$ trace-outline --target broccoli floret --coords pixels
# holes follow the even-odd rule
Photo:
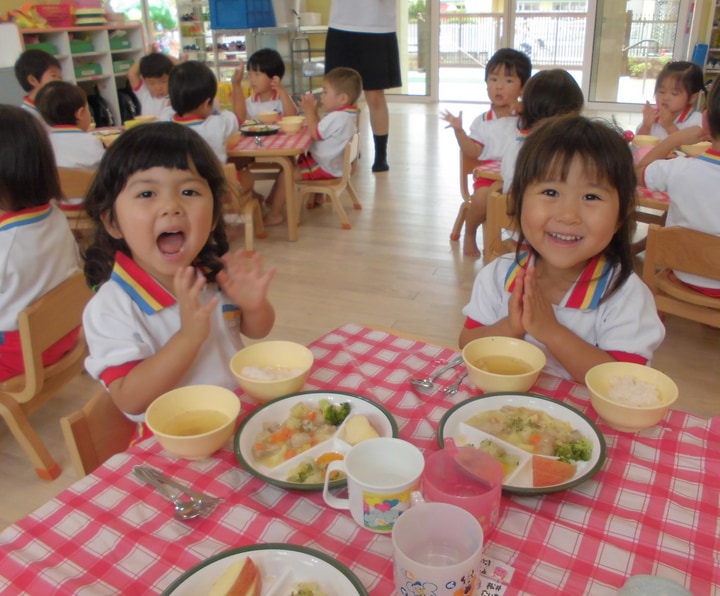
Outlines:
[[[563,442],[559,441],[555,441],[555,455],[562,461],[566,463],[571,463],[578,460],[588,461],[591,457],[592,449],[592,445],[588,439],[583,437],[581,440],[572,440]]]
[[[334,406],[324,399],[319,401],[318,405],[322,412],[325,420],[329,425],[339,426],[350,413],[350,404],[346,402],[338,406]]]

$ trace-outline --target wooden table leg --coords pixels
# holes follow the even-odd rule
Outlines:
[[[291,157],[281,156],[257,156],[256,161],[260,163],[274,163],[279,165],[282,169],[285,175],[285,194],[287,215],[288,231],[288,237],[289,241],[297,241],[298,235],[299,212],[296,203],[294,177],[294,161]]]

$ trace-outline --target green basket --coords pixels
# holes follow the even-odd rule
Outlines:
[[[70,43],[71,54],[87,53],[95,51],[91,40],[71,40]]]
[[[125,37],[119,37],[115,38],[111,38],[109,42],[110,48],[112,50],[119,50],[128,49],[131,47],[130,40]]]
[[[25,44],[25,50],[34,49],[41,50],[49,54],[53,55],[57,55],[57,49],[52,43],[46,42],[40,42],[36,43],[31,43]]]
[[[134,62],[129,59],[121,60],[113,61],[113,69],[114,73],[119,74],[126,73],[130,69]]]
[[[81,78],[85,77],[96,76],[102,74],[102,69],[100,64],[96,63],[85,63],[87,64],[76,65],[74,66],[75,78]]]

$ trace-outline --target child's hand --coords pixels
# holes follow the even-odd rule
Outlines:
[[[231,82],[233,86],[241,85],[242,81],[244,77],[244,60],[240,59],[239,63],[233,73]]]
[[[300,106],[303,111],[307,114],[309,111],[314,112],[317,106],[317,101],[311,93],[307,93],[300,97]]]
[[[210,318],[212,312],[218,304],[217,296],[204,305],[200,300],[200,295],[207,283],[204,277],[197,277],[194,267],[179,268],[174,277],[174,292],[180,307],[181,323],[180,334],[194,342],[203,343],[209,335],[211,326]]]
[[[515,285],[508,304],[509,309],[508,318],[512,333],[514,337],[521,338],[525,335],[525,329],[522,322],[523,308],[523,303],[524,283],[526,271],[524,269],[520,269],[517,274],[515,280]]]
[[[689,145],[712,140],[712,138],[708,132],[701,126],[694,126],[685,129],[681,129],[673,135],[673,138],[677,140],[677,145]]]
[[[647,101],[643,107],[643,126],[648,128],[652,126],[655,122],[655,108],[651,105],[649,101]]]
[[[273,76],[270,82],[270,85],[271,89],[279,91],[283,90],[284,88],[282,84],[281,80],[279,76]]]
[[[672,113],[666,108],[662,106],[658,106],[658,112],[657,117],[658,121],[665,130],[674,125],[674,117]]]
[[[227,253],[220,258],[226,268],[217,274],[217,280],[222,290],[232,301],[236,305],[244,311],[253,311],[264,306],[267,296],[268,287],[276,271],[274,267],[263,273],[262,257],[257,253],[250,255],[245,250],[239,250],[234,253]]]
[[[546,338],[550,338],[559,324],[555,315],[552,304],[546,299],[537,282],[537,275],[535,266],[529,266],[524,278],[523,291],[522,325],[527,332],[539,341],[549,343]]]
[[[458,116],[456,117],[448,111],[446,110],[441,116],[443,120],[449,123],[449,126],[455,130],[462,130],[462,111],[460,111]]]

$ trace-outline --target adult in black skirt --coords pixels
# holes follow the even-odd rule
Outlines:
[[[332,0],[325,54],[325,68],[327,72],[338,66],[351,67],[360,72],[374,136],[375,156],[372,172],[388,171],[387,149],[389,126],[389,115],[384,90],[402,86],[396,28],[396,0]]]

